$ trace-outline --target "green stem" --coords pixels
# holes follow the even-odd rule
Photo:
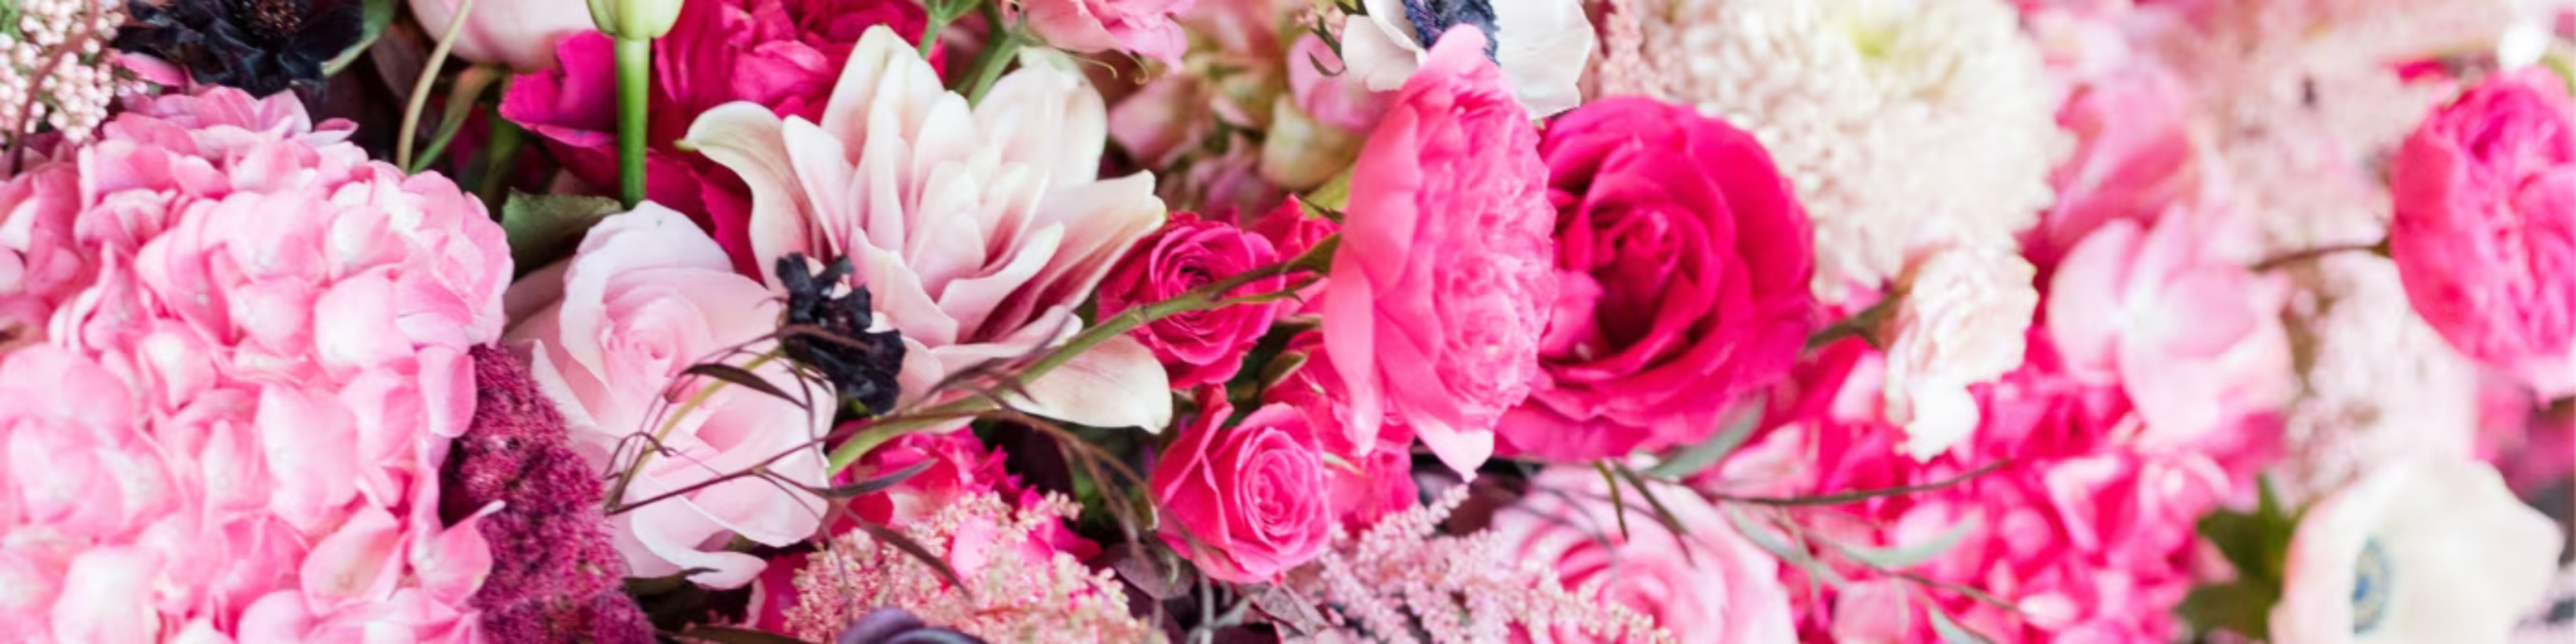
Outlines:
[[[634,461],[621,472],[605,497],[611,514],[623,505],[624,492],[645,467],[657,449],[689,414],[694,412],[730,383],[719,378],[708,383],[668,415],[653,436],[653,440],[640,448]],[[757,369],[783,354],[774,350],[760,355],[741,367],[746,371]]]
[[[925,27],[918,44],[918,53],[926,60],[930,59],[939,44],[939,37],[953,20],[953,16],[939,10],[934,4],[933,8],[928,13]]]
[[[412,90],[397,139],[396,166],[407,168],[412,166],[414,142],[423,110],[442,66],[452,49],[474,7],[475,0],[462,0],[438,43],[431,51]]]
[[[485,150],[485,161],[478,192],[494,219],[499,218],[510,180],[518,161],[518,152],[524,145],[526,131],[507,119],[500,117],[495,107],[488,120],[492,128]]]
[[[2379,241],[2365,244],[2344,244],[2302,249],[2263,259],[2249,269],[2252,272],[2261,273],[2311,261],[2333,254],[2366,251],[2385,256],[2389,251],[2387,238]]]
[[[615,38],[614,51],[618,82],[618,143],[621,191],[621,199],[626,207],[631,208],[644,201],[646,192],[646,150],[648,142],[648,104],[651,57],[651,38]]]
[[[1018,51],[1024,43],[1019,31],[1007,27],[1001,17],[996,2],[983,3],[982,11],[989,27],[988,41],[973,63],[971,73],[966,77],[965,94],[970,104],[979,102],[1015,58]]]

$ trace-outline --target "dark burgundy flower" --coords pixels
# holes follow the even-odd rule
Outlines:
[[[906,350],[896,330],[872,331],[872,295],[863,287],[854,286],[847,293],[832,293],[853,271],[853,264],[845,257],[834,260],[819,273],[808,273],[806,256],[792,252],[778,260],[775,271],[788,293],[786,324],[813,328],[828,337],[805,334],[788,334],[779,340],[787,357],[820,372],[835,386],[841,399],[857,401],[872,415],[892,409],[899,392],[897,378]]]
[[[163,2],[137,0],[128,4],[129,18],[112,45],[118,50],[152,56],[186,69],[196,83],[238,87],[261,97],[294,88],[317,88],[324,78],[323,65],[358,42],[363,28],[363,6],[352,0],[170,0]]]

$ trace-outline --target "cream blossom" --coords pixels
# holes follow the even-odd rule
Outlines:
[[[2492,467],[2469,459],[2423,459],[2389,464],[2307,509],[2290,546],[2282,599],[2271,611],[2271,641],[2281,644],[2369,644],[2410,642],[2505,643],[2517,620],[2545,596],[2563,540],[2552,520],[2515,498]]]
[[[1491,25],[1483,25],[1492,44],[1491,56],[1502,69],[1518,102],[1534,117],[1546,117],[1579,105],[1582,96],[1577,85],[1596,47],[1595,31],[1580,0],[1451,0],[1449,13],[1491,12]],[[1436,0],[1361,0],[1366,13],[1347,22],[1341,53],[1351,71],[1372,91],[1391,91],[1400,87],[1419,68],[1431,45],[1424,37],[1445,31],[1451,24],[1421,24],[1409,18],[1416,7]]]
[[[793,252],[816,258],[849,257],[857,267],[856,282],[872,291],[879,318],[901,332],[907,348],[901,381],[906,403],[917,401],[943,376],[986,361],[1019,357],[1064,341],[1083,326],[1074,311],[1122,254],[1165,220],[1150,174],[1100,180],[1096,175],[1108,128],[1102,98],[1076,74],[1046,66],[1028,66],[1006,76],[976,105],[943,88],[940,77],[902,36],[880,25],[862,35],[818,123],[742,102],[720,106],[700,116],[683,142],[739,173],[752,190],[751,247],[761,267]],[[1172,415],[1165,375],[1152,353],[1123,334],[1023,387],[1027,398],[1014,403],[1042,415],[1088,425],[1162,427]]]
[[[1668,10],[1647,12],[1641,49],[1668,95],[1754,132],[1788,175],[1815,222],[1818,256],[1817,295],[1840,302],[1856,287],[1868,289],[1899,272],[1914,248],[1955,234],[1978,243],[2008,244],[2053,198],[2046,175],[2073,144],[2053,119],[2061,93],[2046,75],[2040,51],[2020,30],[2017,10],[2000,0],[1676,0]]]
[[[1979,406],[1966,389],[1969,385],[1990,381],[2022,365],[2028,328],[2039,302],[2033,266],[2016,254],[1998,247],[1969,245],[1945,247],[1920,255],[1899,279],[1900,299],[1884,330],[1888,342],[1885,399],[1887,417],[1906,428],[1905,451],[1918,459],[1929,459],[1969,436],[1980,422]]]

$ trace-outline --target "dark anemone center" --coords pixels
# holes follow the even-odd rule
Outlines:
[[[1417,39],[1427,48],[1452,27],[1463,24],[1476,26],[1486,37],[1486,55],[1490,59],[1496,56],[1496,15],[1490,0],[1404,0],[1406,17],[1416,31]]]

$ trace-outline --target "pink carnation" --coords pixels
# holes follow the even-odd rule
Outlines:
[[[464,431],[475,407],[470,348],[498,339],[502,290],[512,272],[502,233],[479,204],[436,175],[407,176],[345,142],[346,124],[313,125],[292,95],[261,100],[221,87],[202,95],[146,99],[103,128],[101,138],[11,180],[0,200],[12,228],[44,230],[49,252],[44,279],[0,283],[0,300],[41,319],[45,340],[0,359],[0,532],[0,620],[18,637],[67,641],[135,641],[227,637],[250,641],[349,641],[366,634],[440,641],[474,637],[477,615],[467,604],[493,563],[472,507],[452,526],[441,521],[438,471],[452,437]],[[27,256],[30,236],[8,240]]]
[[[1324,344],[1349,389],[1352,416],[1348,428],[1356,442],[1370,440],[1388,416],[1403,420],[1448,466],[1471,473],[1494,449],[1493,427],[1503,412],[1525,399],[1539,370],[1538,348],[1556,292],[1552,210],[1545,195],[1547,169],[1536,153],[1538,135],[1485,52],[1483,34],[1470,27],[1454,29],[1434,46],[1421,70],[1407,81],[1354,166],[1349,208],[1324,301]]]
[[[2559,76],[2537,67],[2494,77],[2429,117],[2406,141],[2392,165],[2391,188],[2396,210],[2389,245],[2414,308],[2451,344],[2470,357],[2517,376],[2551,399],[2576,392],[2576,107]]]
[[[1098,293],[1098,312],[1104,317],[1171,298],[1216,281],[1280,261],[1270,240],[1230,225],[1183,213],[1174,215],[1164,227],[1141,240],[1105,277]],[[1163,363],[1173,388],[1188,389],[1203,384],[1223,384],[1235,376],[1247,351],[1268,331],[1282,304],[1257,303],[1179,313],[1130,332]],[[1285,286],[1285,278],[1276,276],[1247,284],[1229,295],[1251,295],[1277,291]]]

